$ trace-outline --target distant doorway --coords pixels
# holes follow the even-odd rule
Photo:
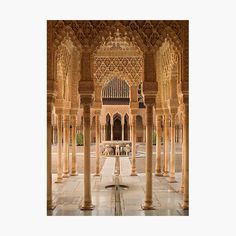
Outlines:
[[[121,120],[121,116],[118,114],[117,113],[114,117],[114,121],[113,132],[113,140],[122,140],[122,129]]]

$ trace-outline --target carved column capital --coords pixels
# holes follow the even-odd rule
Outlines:
[[[68,126],[70,121],[70,116],[67,114],[66,113],[63,117],[63,122],[64,126]]]
[[[94,114],[96,117],[101,115],[101,110],[100,109],[96,109],[95,111],[94,109]]]
[[[72,126],[72,127],[76,127],[77,121],[77,116],[75,115],[71,115],[70,118],[70,122]]]
[[[91,106],[93,101],[93,96],[91,95],[81,95],[80,98],[80,103],[83,107],[86,106]]]
[[[156,96],[154,95],[145,95],[144,98],[144,102],[146,106],[154,106],[156,101]]]

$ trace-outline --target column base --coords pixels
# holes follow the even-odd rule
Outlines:
[[[77,172],[73,172],[69,175],[74,176],[78,176],[78,173]]]
[[[47,201],[47,210],[54,210],[56,206],[56,205],[54,201]]]
[[[163,175],[165,177],[169,177],[169,173],[168,172],[164,172]]]
[[[79,206],[80,210],[84,211],[85,210],[93,210],[95,206],[93,204],[89,203],[82,203],[84,204],[80,205],[80,208]]]
[[[155,176],[163,176],[163,173],[159,172],[157,172],[156,171]]]
[[[177,182],[174,175],[174,178],[172,175],[170,178],[169,176],[168,182],[171,183],[176,183]]]
[[[67,178],[71,176],[70,175],[69,173],[63,173],[63,178]]]
[[[183,210],[189,210],[189,204],[186,202],[184,202],[182,206]]]
[[[132,176],[137,176],[139,175],[135,172],[133,172],[129,175]]]
[[[64,182],[62,176],[61,178],[57,178],[57,181],[56,179],[55,183],[63,183]]]
[[[142,210],[156,210],[156,208],[152,205],[153,204],[148,202],[148,204],[146,201],[145,203],[141,205]]]

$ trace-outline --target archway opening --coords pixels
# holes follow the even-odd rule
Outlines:
[[[124,120],[124,140],[130,140],[129,129],[130,128],[129,125],[129,117],[126,113]]]
[[[113,118],[114,122],[113,120],[113,140],[122,140],[122,129],[121,120],[121,116],[119,114],[115,114]]]
[[[105,132],[105,139],[106,141],[110,141],[111,139],[111,122],[110,121],[111,119],[109,114],[107,114],[106,117]]]

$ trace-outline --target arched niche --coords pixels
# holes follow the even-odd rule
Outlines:
[[[113,140],[122,140],[122,130],[121,119],[121,115],[118,113],[116,113],[113,117]]]
[[[129,128],[130,130],[129,122],[129,118],[128,114],[125,114],[124,119],[124,140],[129,140],[130,139],[130,135]]]
[[[110,141],[111,139],[111,117],[109,113],[106,115],[105,133],[105,139],[106,141]]]

